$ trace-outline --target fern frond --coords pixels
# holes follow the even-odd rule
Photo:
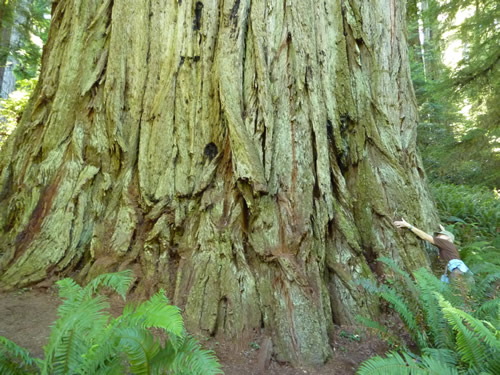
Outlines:
[[[421,366],[423,371],[421,372],[424,374],[447,375],[458,375],[457,368],[453,365],[448,364],[434,357],[424,356],[422,358],[422,362]]]
[[[164,290],[161,290],[147,301],[136,307],[134,312],[130,307],[126,310],[130,320],[131,324],[139,324],[143,327],[149,328],[152,327],[162,328],[167,332],[179,336],[182,334],[184,328],[181,314],[179,308],[170,304]]]
[[[36,359],[32,357],[27,350],[19,346],[5,337],[0,336],[0,374],[31,374],[37,372],[38,366]]]
[[[388,266],[388,267],[399,275],[400,275],[403,281],[404,281],[403,286],[405,286],[414,297],[418,296],[418,292],[415,283],[409,274],[401,269],[396,263],[393,259],[386,257],[381,257],[376,260],[383,263]]]
[[[499,345],[498,338],[489,331],[482,323],[465,312],[455,308],[439,294],[437,294],[439,304],[441,307],[446,318],[456,332],[456,348],[462,360],[471,366],[482,370],[488,359],[488,355],[491,350],[498,351]],[[485,342],[490,348],[484,346]]]
[[[475,264],[470,267],[471,271],[475,274],[491,274],[495,273],[500,272],[500,265],[495,264],[490,262],[481,262],[476,264]],[[493,257],[489,257],[492,259],[497,257],[498,255],[497,250]]]
[[[489,353],[488,358],[485,364],[484,365],[486,371],[492,374],[500,374],[500,356],[498,352],[493,352]]]
[[[415,314],[408,308],[408,304],[404,298],[399,295],[392,289],[384,285],[382,285],[380,289],[379,296],[381,297],[391,304],[392,308],[399,314],[409,331],[410,334],[415,342],[421,347],[426,347],[427,345],[425,337],[420,331],[421,331],[420,327],[418,326]]]
[[[477,285],[474,291],[476,295],[477,294],[481,296],[486,296],[490,294],[493,288],[494,290],[497,281],[500,280],[500,272],[494,272],[496,273],[492,273],[485,275]]]
[[[396,273],[396,277],[391,289],[397,290],[399,295],[403,297],[409,308],[417,317],[422,307],[419,304],[419,291],[416,283],[413,276],[401,269],[396,263],[393,259],[385,257],[381,257],[377,259],[377,260],[383,263]]]
[[[201,375],[209,375],[224,374],[221,370],[221,366],[212,350],[204,350],[196,340],[188,336],[185,340],[183,346],[177,351],[177,355],[173,365],[175,369],[177,363],[187,368],[186,374]]]
[[[369,279],[365,278],[358,279],[355,283],[360,286],[368,292],[368,293],[373,294],[378,294],[381,290],[375,283],[375,282]]]
[[[124,351],[127,356],[130,365],[130,369],[134,374],[141,375],[149,375],[151,372],[151,360],[160,350],[160,345],[155,340],[150,332],[146,329],[138,327],[128,327],[119,331],[120,344],[119,342],[120,350]]]
[[[77,373],[86,374],[101,374],[104,370],[112,372],[114,367],[117,367],[121,372],[123,369],[122,362],[118,354],[119,346],[118,328],[121,322],[121,317],[115,319],[111,319],[107,326],[102,330],[100,334],[96,335],[92,341],[92,345],[88,347],[86,353],[83,354],[84,361],[81,368]]]
[[[183,337],[174,336],[176,344],[175,346],[171,341],[167,339],[163,348],[152,358],[151,362],[151,366],[153,373],[157,373],[161,374],[164,373],[173,373],[173,364],[175,360],[178,350],[183,343]]]
[[[467,328],[478,335],[482,342],[486,343],[495,350],[500,350],[500,341],[499,339],[500,335],[499,331],[488,322],[479,320],[467,313],[450,305],[442,296],[438,295],[438,301],[447,319],[453,318],[453,321],[457,321],[457,318],[461,318],[460,322],[464,322],[467,324]]]
[[[78,285],[73,279],[69,278],[65,278],[56,282],[56,285],[58,285],[59,289],[58,293],[60,298],[63,299],[68,299],[73,300],[77,298],[82,290],[81,286]]]
[[[80,291],[78,291],[74,294],[70,296],[72,297],[62,299],[62,303],[58,306],[57,313],[58,318],[63,318],[72,315],[74,312],[79,310],[79,307],[82,302],[84,298],[83,289]]]
[[[399,354],[396,352],[388,352],[385,357],[376,356],[362,362],[356,373],[358,375],[385,375],[389,374],[400,375],[410,375],[415,373],[418,371],[418,367],[413,359],[406,353]]]
[[[434,294],[437,291],[443,288],[443,283],[423,268],[421,268],[414,273],[420,293],[419,294],[420,304],[424,314],[427,329],[432,340],[433,345],[440,348],[447,348],[452,349],[454,346],[454,338],[452,330],[449,329],[445,319]]]
[[[463,320],[472,331],[478,335],[481,341],[486,343],[493,349],[500,352],[500,335],[499,331],[494,328],[489,322],[485,321],[481,321],[461,310],[452,307],[447,309],[454,311],[452,312],[457,315],[463,319]]]
[[[59,359],[65,353],[69,353],[71,341],[66,340],[72,331],[78,331],[82,336],[89,332],[104,328],[110,316],[102,310],[110,306],[106,302],[104,296],[97,296],[97,297],[79,302],[66,300],[60,307],[58,312],[59,318],[52,327],[51,333],[48,344],[44,348],[45,356],[44,371],[49,374],[53,367],[54,362],[56,355]],[[80,354],[84,354],[87,350],[86,347]],[[90,346],[89,342],[86,346]]]
[[[419,285],[420,291],[429,292],[437,292],[440,294],[455,307],[461,306],[460,307],[464,306],[464,302],[463,297],[460,293],[456,293],[450,284],[444,283],[438,278],[423,268],[417,270],[414,274],[420,284]]]
[[[119,272],[102,274],[98,276],[89,283],[84,289],[86,294],[89,295],[96,292],[100,286],[104,286],[112,289],[118,294],[125,300],[125,296],[133,280],[132,271],[130,270],[124,270]]]
[[[182,343],[177,350],[173,350],[166,345],[165,349],[158,353],[153,360],[155,372],[169,370],[176,374],[197,375],[212,375],[223,374],[221,367],[213,351],[202,349],[199,343],[193,338],[187,335],[181,339]]]
[[[121,355],[117,355],[105,363],[94,372],[87,372],[81,374],[96,375],[123,375],[125,372],[125,364],[124,366],[125,361]]]
[[[61,374],[61,375],[78,373],[75,371],[82,366],[83,362],[82,354],[86,352],[87,348],[85,341],[76,329],[72,329],[61,339],[60,345],[57,345],[54,353],[54,357],[52,366],[54,375]]]
[[[389,331],[386,327],[381,324],[377,322],[359,315],[354,319],[365,327],[374,331],[381,338],[385,341],[391,346],[401,343],[400,338],[395,335]]]
[[[365,279],[360,279],[357,283],[370,293],[375,294],[389,302],[391,306],[401,317],[414,341],[423,347],[427,346],[426,342],[425,331],[420,329],[418,326],[416,316],[410,309],[406,299],[392,288],[385,285],[376,286],[371,280]],[[424,334],[421,333],[422,330]]]
[[[183,343],[184,337],[183,335],[179,336],[167,332],[167,337],[165,340],[166,344],[167,342],[170,347],[171,345],[176,352],[179,348],[180,348]]]
[[[391,269],[403,277],[407,278],[408,276],[409,278],[409,274],[404,271],[398,266],[394,260],[394,259],[386,257],[382,256],[384,257],[381,257],[377,258],[377,261],[381,262],[386,265]]]
[[[489,300],[480,305],[475,315],[479,318],[490,321],[495,327],[498,327],[500,323],[500,298],[494,298],[496,299]]]
[[[457,354],[454,350],[437,348],[424,348],[422,352],[425,356],[433,358],[454,368],[457,364]]]
[[[385,358],[379,356],[373,357],[368,360],[363,362],[356,373],[358,375],[385,375],[389,374],[394,375],[458,375],[458,371],[453,367],[434,358],[425,356],[417,362],[409,353],[403,353],[389,352]]]
[[[22,363],[17,362],[4,356],[0,354],[0,374],[5,375],[19,375],[36,374],[35,370],[29,370],[27,366]]]

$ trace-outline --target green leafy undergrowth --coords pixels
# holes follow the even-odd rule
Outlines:
[[[472,187],[463,185],[441,184],[433,184],[431,188],[438,207],[441,219],[457,237],[457,240],[462,244],[466,244],[481,241],[486,241],[493,242],[498,239],[499,234],[498,229],[500,226],[500,197],[497,191],[479,186]]]
[[[86,287],[82,287],[69,278],[58,281],[59,295],[63,301],[58,310],[58,318],[52,327],[48,343],[44,348],[44,359],[32,358],[27,351],[4,337],[0,337],[0,374],[7,374],[156,374],[180,374],[199,375],[222,374],[221,368],[213,351],[204,350],[197,341],[185,332],[180,311],[176,306],[170,305],[162,289],[146,302],[136,305],[129,304],[125,307],[121,316],[114,318],[107,312],[109,305],[106,297],[98,292],[104,287],[113,290],[124,298],[132,280],[131,271],[123,271],[118,273],[104,274],[91,281]],[[152,335],[152,328],[158,334]],[[158,336],[166,338],[161,341]]]
[[[32,79],[26,79],[17,82],[17,89],[8,95],[10,96],[5,99],[0,98],[0,148],[9,135],[13,132],[22,115],[22,114],[37,83],[38,78],[34,78]]]
[[[376,356],[362,363],[358,370],[358,375],[391,374],[500,374],[500,334],[499,327],[500,306],[498,296],[498,274],[500,268],[490,263],[483,279],[464,277],[458,278],[450,284],[444,283],[423,268],[416,271],[411,275],[400,269],[392,259],[381,258],[378,260],[388,266],[386,282],[379,285],[364,279],[359,283],[368,291],[377,295],[388,303],[393,310],[399,315],[416,347],[410,350],[408,345],[400,338],[401,333],[361,316],[359,321],[380,334],[395,349],[384,357]]]

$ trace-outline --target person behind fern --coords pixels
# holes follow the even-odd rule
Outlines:
[[[444,273],[440,279],[444,282],[449,283],[448,271],[450,273],[450,277],[454,279],[466,273],[470,272],[469,269],[461,259],[457,248],[454,244],[454,235],[450,232],[445,230],[441,224],[440,227],[440,231],[434,233],[434,237],[425,232],[411,225],[403,219],[400,221],[395,221],[394,225],[399,228],[408,228],[413,233],[419,237],[435,246],[439,249],[439,257],[445,264],[445,268]]]

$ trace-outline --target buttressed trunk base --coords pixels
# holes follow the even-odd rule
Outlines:
[[[54,2],[52,25],[37,89],[15,134],[9,139],[0,156],[0,286],[7,289],[36,283],[51,277],[77,274],[82,281],[103,272],[132,267],[137,278],[135,292],[147,296],[161,287],[166,288],[173,302],[182,307],[188,329],[207,334],[241,339],[260,331],[272,336],[277,358],[295,363],[323,364],[331,352],[328,337],[335,324],[352,324],[357,314],[376,315],[377,302],[353,283],[360,278],[374,278],[376,257],[389,255],[408,270],[427,264],[426,256],[414,238],[401,238],[390,223],[400,214],[425,228],[436,217],[415,147],[417,110],[410,80],[405,33],[405,2],[352,0],[314,1],[71,0]]]

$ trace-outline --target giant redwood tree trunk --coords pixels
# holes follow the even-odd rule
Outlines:
[[[401,1],[326,0],[205,0],[55,0],[53,7],[53,22],[45,51],[39,84],[17,130],[2,150],[0,187],[1,287],[5,289],[36,283],[54,276],[77,275],[84,280],[103,272],[132,267],[137,277],[136,292],[144,296],[164,286],[183,311],[190,330],[239,338],[261,330],[272,336],[278,358],[303,363],[322,363],[329,354],[328,335],[334,324],[352,323],[356,313],[374,314],[377,304],[352,282],[361,277],[371,278],[377,270],[373,262],[379,256],[390,256],[408,270],[428,263],[416,240],[395,230],[390,222],[401,215],[426,228],[435,215],[415,148],[416,108],[411,86],[405,34],[405,8]]]

